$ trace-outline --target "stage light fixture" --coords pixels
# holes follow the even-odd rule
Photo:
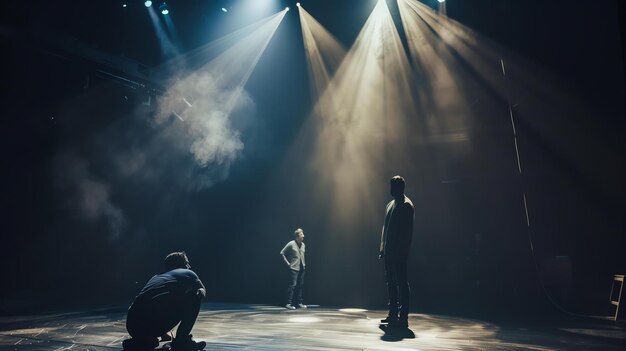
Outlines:
[[[288,7],[286,7],[285,10],[287,12],[291,9]]]
[[[125,3],[121,6],[124,8],[128,7],[127,6],[127,4]]]
[[[438,0],[439,3],[443,3],[447,0]]]
[[[144,3],[145,7],[151,7],[152,3],[152,1],[150,0],[146,0]]]
[[[160,5],[159,9],[163,15],[168,15],[169,13],[169,9],[166,3],[164,2]]]
[[[296,5],[298,7],[300,7],[301,6],[300,2],[297,2]]]
[[[227,13],[228,11],[229,10],[223,7],[221,9],[222,12]]]

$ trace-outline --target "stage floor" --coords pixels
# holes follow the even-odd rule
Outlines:
[[[353,309],[334,309],[320,307],[291,311],[278,307],[262,305],[242,305],[204,304],[194,330],[194,338],[207,341],[207,350],[626,350],[626,331],[623,326],[612,323],[591,321],[536,323],[532,325],[516,324],[498,325],[478,320],[425,314],[414,314],[410,316],[409,331],[387,334],[377,327],[379,320],[385,316],[385,312]],[[127,337],[125,329],[125,312],[122,308],[106,310],[51,314],[36,316],[17,316],[0,318],[0,350],[121,350],[121,341]]]

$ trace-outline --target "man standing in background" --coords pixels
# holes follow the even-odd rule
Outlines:
[[[408,319],[410,295],[410,289],[407,277],[407,265],[412,238],[414,219],[414,207],[410,199],[404,195],[405,181],[402,176],[394,176],[390,181],[390,195],[394,198],[386,205],[386,213],[382,230],[379,259],[384,259],[389,299],[389,312],[387,317],[380,322],[387,323],[389,328],[408,328]]]
[[[299,308],[307,308],[307,306],[303,304],[303,297],[302,299],[305,271],[306,266],[305,259],[304,231],[299,228],[294,231],[294,240],[287,243],[280,253],[285,263],[290,270],[290,278],[287,290],[287,303],[285,307],[292,310]]]

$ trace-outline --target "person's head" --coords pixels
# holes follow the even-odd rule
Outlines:
[[[183,268],[184,269],[190,269],[191,267],[188,259],[185,252],[174,252],[167,255],[164,261],[164,267],[166,271],[171,271],[171,270]]]
[[[304,239],[304,231],[300,228],[299,228],[294,231],[294,238],[297,243],[302,243]]]
[[[399,198],[404,196],[405,182],[404,178],[402,176],[396,175],[390,179],[390,195],[394,197],[395,198]]]

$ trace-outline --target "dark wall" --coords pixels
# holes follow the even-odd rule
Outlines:
[[[111,147],[132,148],[137,140],[152,136],[142,126],[154,113],[154,106],[146,108],[144,93],[93,76],[94,65],[59,53],[24,35],[51,27],[114,54],[122,54],[155,67],[159,51],[148,20],[137,9],[121,14],[111,4],[101,6],[113,25],[91,4],[83,4],[66,14],[70,6],[54,4],[54,16],[46,17],[52,3],[39,8],[22,6],[18,17],[2,21],[10,30],[3,35],[2,102],[4,106],[2,200],[4,254],[0,258],[5,271],[2,312],[80,304],[99,305],[128,303],[148,277],[159,270],[162,258],[172,250],[187,250],[193,266],[209,289],[209,298],[216,301],[282,303],[284,278],[278,253],[296,227],[306,228],[308,250],[307,302],[384,308],[385,294],[382,265],[376,261],[378,227],[356,222],[347,236],[332,232],[321,210],[324,200],[316,196],[293,196],[289,189],[307,189],[287,172],[279,183],[274,178],[312,107],[298,18],[293,11],[282,24],[246,87],[255,100],[258,118],[242,135],[246,148],[227,179],[201,191],[188,191],[175,180],[176,172],[155,181],[129,181],[111,176]],[[460,79],[486,103],[472,107],[471,152],[451,145],[413,145],[412,163],[421,167],[406,167],[407,193],[416,202],[416,232],[412,251],[411,278],[416,309],[453,313],[497,310],[514,298],[523,307],[548,305],[542,283],[559,304],[576,311],[603,313],[611,275],[626,270],[626,260],[619,250],[625,246],[624,131],[624,64],[615,1],[593,3],[528,1],[447,1],[448,15],[527,60],[534,72],[549,71],[552,78],[538,81],[553,87],[555,94],[522,94],[530,89],[512,90],[524,175],[518,176],[507,105],[500,92],[488,92],[468,76]],[[127,221],[120,236],[111,236],[107,220],[83,220],[68,204],[68,194],[57,185],[57,159],[69,150],[87,160],[89,173],[108,184],[112,201],[123,208]],[[322,1],[307,6],[307,10],[349,47],[374,4]],[[195,30],[219,20],[214,12],[194,18],[194,6],[207,6],[195,1],[182,6],[179,33],[187,49],[208,41]],[[386,178],[368,188],[376,199],[386,196]],[[521,193],[526,192],[532,228],[528,231]]]

